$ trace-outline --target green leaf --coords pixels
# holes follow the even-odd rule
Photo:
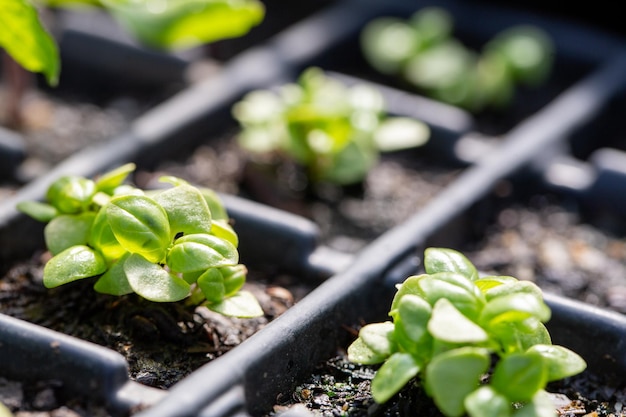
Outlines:
[[[385,361],[389,356],[379,354],[375,352],[364,343],[363,339],[359,337],[349,346],[347,350],[348,356],[349,361],[356,363],[367,365],[372,365],[381,363]]]
[[[94,290],[101,293],[109,294],[119,296],[132,293],[133,290],[128,281],[128,279],[124,270],[124,263],[131,254],[128,253],[110,266],[108,270],[98,279],[94,286]]]
[[[182,279],[168,272],[159,265],[151,262],[139,254],[132,254],[124,261],[123,268],[131,288],[139,295],[151,301],[160,302],[172,302],[181,300],[187,297],[190,293],[190,285]]]
[[[127,177],[131,173],[136,169],[136,165],[132,163],[128,163],[106,173],[100,176],[95,182],[96,190],[111,195],[113,194],[116,188],[123,184]]]
[[[48,222],[59,214],[58,210],[52,205],[35,201],[24,201],[17,203],[16,207],[18,210],[40,222]]]
[[[391,152],[423,146],[430,138],[430,128],[424,123],[414,119],[403,117],[395,117],[384,120],[377,129],[374,134],[374,140],[379,150],[383,152]]]
[[[415,295],[419,297],[424,298],[424,293],[419,285],[419,281],[429,275],[422,274],[408,277],[403,283],[398,285],[398,289],[395,295],[391,306],[390,313],[392,313],[398,309],[398,305],[400,301],[406,294],[410,294]]]
[[[418,284],[424,294],[424,298],[432,305],[442,298],[448,299],[459,310],[466,316],[472,319],[477,318],[483,304],[483,302],[476,294],[473,290],[478,291],[476,287],[467,288],[465,284],[454,278],[457,277],[465,278],[460,275],[452,273],[438,273],[438,274],[427,276],[420,280]]]
[[[537,285],[532,282],[528,281],[517,281],[512,281],[503,285],[495,286],[485,292],[486,299],[489,301],[502,296],[518,293],[524,293],[533,295],[537,297],[537,299],[542,300],[543,298],[543,294],[541,290]]]
[[[224,279],[225,293],[225,297],[229,297],[233,295],[238,291],[239,291],[244,284],[246,280],[247,270],[246,266],[242,264],[237,264],[237,265],[221,267],[218,269]]]
[[[500,296],[488,302],[483,309],[479,319],[479,323],[484,326],[490,328],[506,322],[520,322],[532,317],[542,322],[548,321],[551,314],[549,307],[534,294],[528,293],[514,293],[512,294]]]
[[[464,405],[468,415],[471,417],[511,417],[511,403],[503,396],[497,392],[490,386],[482,386],[465,397]]]
[[[96,214],[92,212],[87,212],[75,215],[61,215],[51,220],[44,229],[44,236],[47,247],[53,255],[55,255],[73,246],[80,245],[86,245],[88,242],[91,228],[95,218]]]
[[[218,303],[225,298],[225,289],[224,280],[220,271],[216,268],[211,268],[198,277],[197,283],[205,297],[210,303]]]
[[[151,198],[144,196],[126,195],[112,198],[105,208],[109,224],[117,240],[123,248],[132,253],[136,253],[141,255],[151,262],[162,262],[165,258],[170,241],[170,230],[167,215],[164,209]]]
[[[234,246],[237,247],[239,243],[238,236],[234,230],[227,221],[223,220],[213,220],[211,228],[211,234],[225,240],[229,242]]]
[[[547,364],[548,368],[548,372],[547,381],[554,381],[578,374],[585,370],[587,365],[584,359],[574,352],[562,346],[554,345],[538,344],[529,348],[527,352],[535,352],[542,356]]]
[[[420,372],[421,367],[410,354],[404,353],[396,352],[380,367],[371,383],[372,394],[375,401],[379,403],[385,403],[397,393],[413,378]]]
[[[530,402],[524,405],[513,413],[513,417],[555,417],[555,409],[554,404],[548,393],[543,390],[539,390],[535,395]]]
[[[395,351],[395,345],[393,340],[394,324],[388,321],[387,322],[368,324],[360,329],[359,336],[368,348],[378,355],[388,357]]]
[[[242,318],[253,318],[263,316],[264,312],[255,297],[249,292],[245,291],[241,291],[236,294],[223,300],[219,303],[205,305],[210,309],[223,315],[228,316]]]
[[[432,396],[434,401],[440,410],[448,417],[460,417],[465,411],[464,399],[478,387],[480,378],[488,369],[490,364],[490,354],[485,348],[463,347],[440,354],[433,359],[426,369],[425,381],[427,390]]]
[[[448,299],[442,298],[437,301],[433,308],[432,316],[428,324],[428,329],[432,336],[445,342],[454,343],[478,343],[487,341],[489,337],[487,333],[482,328],[462,314]]]
[[[229,222],[229,217],[223,203],[220,198],[216,192],[212,190],[207,188],[202,187],[198,189],[202,195],[207,203],[211,212],[211,216],[213,221],[222,221]]]
[[[525,353],[516,353],[505,356],[498,362],[494,370],[491,380],[491,384],[497,391],[505,396],[512,402],[523,402],[530,401],[538,391],[546,386],[548,374],[548,368],[541,354],[532,351]]]
[[[420,297],[412,294],[405,294],[400,300],[398,304],[398,315],[405,334],[409,337],[412,342],[417,343],[427,334],[427,326],[432,313],[432,309],[429,303]]]
[[[493,288],[499,286],[514,283],[519,281],[515,278],[510,276],[484,276],[486,277],[481,277],[474,281],[474,284],[479,288],[482,293],[484,293]]]
[[[380,72],[388,74],[398,73],[403,65],[411,58],[420,47],[420,40],[415,31],[408,23],[401,19],[389,17],[383,17],[372,20],[364,29],[361,34],[361,48],[369,63]]]
[[[43,73],[49,85],[53,86],[57,85],[60,69],[60,60],[56,43],[40,22],[37,10],[29,0],[2,0],[0,4],[0,43],[0,47],[5,49],[13,58],[16,62],[29,71]]]
[[[264,10],[263,3],[255,0],[165,0],[155,3],[148,0],[139,0],[132,2],[124,0],[102,0],[102,2],[117,19],[136,37],[142,42],[151,46],[173,49],[188,48],[222,39],[242,36],[261,22],[264,16]]]
[[[117,240],[109,223],[106,209],[101,209],[96,216],[91,228],[88,241],[89,245],[99,251],[108,263],[110,263],[120,258],[128,252]]]
[[[238,262],[238,253],[236,248],[229,242],[212,235],[204,234],[194,234],[183,236],[175,241],[167,256],[167,263],[172,271],[185,273],[217,267],[236,265]]]
[[[424,262],[424,266],[427,273],[432,274],[442,272],[455,272],[460,274],[474,282],[479,277],[476,269],[472,263],[461,253],[452,249],[440,248],[427,248],[425,251]]]
[[[207,204],[204,198],[198,189],[190,185],[182,184],[158,193],[152,198],[165,209],[170,223],[170,233],[172,237],[181,234],[209,233],[211,229],[211,213]]]
[[[96,191],[94,182],[85,178],[74,176],[66,176],[60,178],[51,184],[46,194],[46,198],[48,202],[58,209],[61,213],[72,214],[87,210]]]
[[[84,245],[80,245],[69,248],[50,259],[45,265],[43,273],[43,279],[44,285],[48,288],[52,288],[74,281],[85,278],[96,276],[106,271],[106,264],[103,258],[94,250]]]

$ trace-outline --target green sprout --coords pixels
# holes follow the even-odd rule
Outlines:
[[[210,189],[195,187],[176,177],[162,177],[162,181],[171,185],[166,189],[145,191],[125,183],[126,178],[135,168],[134,164],[127,164],[103,175],[95,180],[74,176],[61,177],[50,186],[46,195],[47,202],[26,201],[18,204],[18,209],[39,221],[46,222],[44,236],[47,248],[53,256],[44,267],[43,282],[46,287],[52,288],[78,280],[98,277],[93,288],[98,292],[120,296],[133,293],[154,302],[175,302],[189,297],[224,315],[240,317],[260,317],[263,312],[254,296],[248,292],[240,290],[245,282],[247,270],[239,261],[237,234],[230,225],[228,216],[218,196]]]
[[[416,12],[408,19],[382,17],[374,20],[365,27],[361,35],[361,43],[363,54],[372,67],[384,74],[399,76],[421,91],[439,100],[475,111],[479,111],[491,107],[502,107],[511,102],[517,84],[537,85],[547,78],[552,66],[554,46],[548,35],[536,26],[522,25],[509,28],[498,34],[485,45],[480,53],[470,50],[453,37],[453,21],[448,12],[438,7],[427,7]]]
[[[426,273],[408,278],[399,286],[388,315],[394,320],[363,326],[358,337],[348,348],[349,360],[363,364],[382,364],[372,381],[371,387],[374,400],[384,404],[416,377],[420,376],[424,389],[445,416],[458,417],[466,414],[472,417],[489,417],[555,416],[557,412],[545,390],[546,383],[580,373],[586,368],[586,363],[580,356],[565,347],[553,345],[544,323],[550,319],[551,311],[545,303],[540,289],[533,283],[506,276],[480,276],[474,266],[463,254],[450,249],[430,248],[425,251],[424,265]]]
[[[430,133],[428,128],[424,123],[404,117],[386,117],[384,113],[384,101],[382,95],[374,88],[364,84],[348,87],[337,80],[329,77],[319,68],[309,68],[299,77],[298,82],[285,85],[278,90],[257,90],[249,93],[239,102],[234,105],[232,111],[242,128],[238,141],[243,148],[256,155],[272,155],[295,162],[307,169],[309,179],[313,182],[325,181],[343,185],[361,181],[376,162],[381,151],[387,152],[422,145],[427,141]]]

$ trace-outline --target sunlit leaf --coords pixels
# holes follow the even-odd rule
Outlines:
[[[56,217],[49,222],[44,229],[44,236],[47,247],[53,255],[55,255],[73,246],[80,245],[86,245],[88,242],[92,225],[96,216],[94,212],[87,212],[75,215],[61,215]]]
[[[53,288],[77,280],[99,275],[106,271],[106,264],[103,258],[96,252],[92,249],[83,245],[79,245],[67,249],[52,258],[46,263],[43,273],[43,279],[44,285],[48,288]]]
[[[384,403],[391,399],[398,392],[413,378],[420,372],[421,367],[410,354],[404,353],[396,352],[379,368],[371,384],[372,395],[376,402],[380,403]]]
[[[30,0],[0,0],[0,7],[0,47],[6,50],[16,62],[29,71],[43,73],[51,86],[57,85],[60,69],[60,60],[58,51],[55,41],[43,26],[40,21],[37,10]]]
[[[187,297],[190,292],[190,285],[182,279],[170,273],[159,265],[151,262],[140,255],[136,254],[132,254],[124,261],[123,268],[129,284],[134,291],[141,296],[151,301],[162,302],[172,302],[181,300]]]
[[[218,303],[207,303],[207,307],[212,310],[226,316],[245,318],[253,318],[263,316],[264,313],[256,298],[250,293],[246,291],[241,291],[230,297],[226,298],[222,301]]]

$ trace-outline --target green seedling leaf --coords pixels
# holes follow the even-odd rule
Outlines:
[[[183,184],[163,191],[153,196],[154,200],[164,208],[170,223],[170,233],[172,238],[179,234],[209,233],[211,229],[211,213],[207,204],[204,198],[198,189],[189,185]]]
[[[490,327],[489,330],[492,337],[500,343],[502,349],[504,353],[523,352],[535,344],[551,344],[550,336],[545,326],[540,321],[533,317],[530,317],[522,321],[510,321],[512,322],[503,321],[496,325]]]
[[[237,265],[222,267],[218,268],[224,280],[225,292],[225,297],[229,297],[233,295],[242,288],[245,282],[247,273],[247,268],[242,264]]]
[[[0,417],[13,417],[13,415],[9,409],[5,405],[0,402]]]
[[[119,296],[132,293],[134,292],[128,281],[128,279],[124,270],[124,264],[126,260],[131,254],[128,253],[110,266],[108,270],[98,279],[94,286],[95,291],[102,293]]]
[[[485,330],[462,314],[448,299],[442,298],[435,303],[430,320],[427,327],[432,336],[445,342],[452,343],[477,343],[486,342],[489,337]]]
[[[460,417],[465,411],[465,398],[478,387],[481,375],[488,370],[490,363],[490,358],[488,350],[480,348],[468,347],[462,347],[441,354],[435,357],[427,367],[425,377],[426,387],[439,409],[448,417]]]
[[[362,180],[370,169],[376,162],[378,158],[378,153],[373,146],[355,141],[351,141],[342,149],[334,154],[333,160],[331,166],[327,168],[323,167],[313,168],[316,172],[319,179],[330,181],[337,184],[341,184],[345,185],[355,183]]]
[[[103,258],[94,250],[84,245],[78,245],[65,250],[49,260],[44,267],[43,278],[44,285],[48,288],[52,288],[78,280],[99,275],[106,271],[106,264]]]
[[[217,268],[211,268],[198,277],[197,283],[209,303],[220,303],[225,297],[225,288],[223,276]]]
[[[482,386],[465,397],[464,405],[470,417],[510,417],[512,411],[510,402],[502,395],[489,386]]]
[[[487,300],[490,301],[498,297],[518,293],[524,293],[533,295],[537,297],[537,299],[542,300],[543,296],[541,289],[537,285],[532,282],[528,281],[516,281],[502,285],[496,286],[486,291],[485,294]]]
[[[412,342],[417,343],[421,341],[425,334],[427,334],[427,326],[432,314],[432,307],[422,298],[412,294],[405,294],[400,300],[398,304],[398,315],[405,334]]]
[[[526,293],[512,293],[514,294],[505,295],[498,297],[488,302],[483,309],[478,322],[485,327],[490,328],[499,325],[500,323],[515,322],[520,322],[532,317],[542,322],[548,321],[551,314],[550,310],[543,300],[537,298],[536,294]]]
[[[424,123],[411,118],[399,117],[385,119],[374,133],[374,140],[378,148],[382,152],[391,152],[413,148],[422,146],[430,139],[430,128]]]
[[[383,364],[377,372],[371,384],[372,395],[376,402],[381,403],[385,403],[401,390],[406,384],[420,372],[421,367],[410,354],[404,353],[396,352]]]
[[[585,370],[587,365],[583,358],[574,352],[562,346],[541,344],[537,344],[529,348],[527,352],[535,352],[542,356],[547,364],[548,372],[547,381],[555,381],[578,374]]]
[[[215,236],[230,242],[233,246],[237,247],[239,242],[238,236],[234,230],[228,222],[224,220],[213,220],[211,228],[211,234]]]
[[[486,277],[481,277],[474,281],[474,283],[479,289],[483,293],[485,293],[492,288],[503,285],[518,282],[516,278],[508,276],[484,276]]]
[[[60,60],[56,43],[41,23],[35,6],[28,0],[2,0],[0,4],[0,25],[3,29],[0,33],[0,47],[6,50],[18,64],[29,71],[43,73],[49,85],[53,86],[57,85],[60,69]]]
[[[472,281],[478,280],[478,274],[476,269],[474,266],[464,255],[457,251],[451,249],[441,248],[428,248],[425,250],[424,263],[425,270],[429,274],[433,274],[443,272],[454,272],[462,275]]]
[[[500,393],[506,397],[512,402],[526,402],[531,400],[539,390],[543,388],[547,382],[548,372],[548,367],[540,353],[531,351],[526,353],[516,353],[508,355],[502,358],[495,367],[491,381],[491,385]]]
[[[222,221],[227,222],[229,221],[229,217],[223,203],[216,192],[210,189],[206,188],[199,188],[200,192],[204,198],[211,212],[212,220],[215,221]]]
[[[223,39],[241,36],[245,34],[253,27],[259,24],[264,19],[264,8],[261,2],[254,0],[243,0],[239,1],[225,0],[166,0],[156,3],[146,0],[139,0],[132,2],[121,0],[102,0],[102,2],[121,23],[142,42],[151,46],[170,49],[179,49],[188,48]]]
[[[410,24],[416,29],[418,34],[423,38],[423,43],[427,46],[443,41],[451,36],[453,28],[453,20],[449,12],[439,7],[432,6],[425,7],[414,13],[409,20]]]
[[[424,294],[424,298],[433,306],[438,300],[445,298],[451,301],[458,310],[463,314],[471,319],[476,319],[483,304],[482,300],[476,296],[475,292],[476,288],[467,288],[462,281],[466,280],[463,276],[453,273],[438,273],[438,274],[427,276],[420,280],[418,284]],[[460,280],[455,278],[461,278]]]
[[[94,182],[85,178],[73,176],[65,176],[55,181],[49,188],[46,195],[47,201],[55,207],[59,212],[67,214],[73,214],[87,210],[96,191]]]
[[[52,254],[56,255],[65,250],[73,246],[80,245],[86,245],[88,242],[91,228],[96,216],[94,212],[87,212],[75,215],[61,215],[51,220],[44,229],[44,236],[47,247]]]
[[[361,34],[361,47],[370,64],[382,73],[390,74],[399,73],[402,67],[415,53],[421,47],[421,43],[413,28],[407,23],[400,19],[388,17],[382,17],[374,20],[367,25]]]
[[[364,343],[362,338],[358,338],[347,348],[348,358],[351,362],[367,365],[372,365],[381,363],[385,361],[388,357],[388,356],[378,354],[371,349]]]
[[[384,322],[382,323],[376,323],[367,325],[362,328],[359,333],[359,338],[361,338],[364,344],[377,355],[386,357],[391,355],[395,350],[395,344],[393,339],[394,327],[393,323],[389,322]]]
[[[130,254],[123,264],[123,268],[131,288],[139,295],[151,301],[160,302],[172,302],[181,300],[187,297],[190,293],[190,285],[182,279],[170,273],[157,264],[150,261],[138,254]]]
[[[151,262],[162,262],[165,258],[170,241],[170,229],[167,215],[164,209],[151,198],[144,196],[125,195],[113,198],[105,208],[109,224],[116,239],[123,248],[130,252],[139,254]]]
[[[535,395],[530,402],[525,404],[513,413],[513,417],[555,417],[555,409],[554,404],[548,393],[543,390],[539,390]]]
[[[390,313],[397,311],[400,300],[407,294],[412,294],[422,298],[424,298],[424,293],[419,285],[419,281],[429,275],[424,274],[422,275],[416,275],[408,277],[402,284],[397,285],[398,290],[392,302]]]
[[[185,273],[217,267],[236,265],[238,262],[238,253],[236,248],[229,242],[212,235],[204,234],[194,234],[184,236],[176,240],[167,257],[167,263],[172,271]]]
[[[241,291],[230,297],[226,298],[222,301],[214,304],[208,303],[207,307],[212,310],[226,316],[242,318],[253,318],[263,316],[264,313],[256,298],[250,293],[246,291]]]
[[[59,214],[58,210],[52,205],[35,201],[22,201],[17,204],[17,209],[25,214],[38,221],[47,223]]]
[[[116,189],[124,183],[130,173],[131,173],[136,169],[136,165],[132,163],[128,163],[119,167],[100,176],[95,182],[96,190],[103,192],[109,195],[113,195]]]
[[[117,240],[109,223],[106,210],[100,210],[96,216],[90,231],[88,241],[89,245],[99,251],[108,263],[110,263],[120,258],[125,254],[128,253],[120,244]]]

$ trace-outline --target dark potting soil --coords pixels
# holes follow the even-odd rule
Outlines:
[[[319,365],[311,376],[307,380],[296,387],[292,394],[280,397],[268,416],[277,416],[293,407],[304,407],[316,417],[337,417],[341,416],[360,417],[411,417],[415,416],[432,417],[444,417],[437,409],[432,400],[426,396],[417,378],[410,382],[393,398],[385,404],[376,404],[371,395],[370,385],[377,367],[352,364],[343,353]],[[583,416],[588,417],[626,417],[626,387],[615,387],[605,385],[601,378],[586,371],[579,375],[550,384],[547,389],[552,395],[558,416],[563,417]]]
[[[293,277],[278,276],[270,280],[262,274],[252,271],[244,288],[252,292],[258,299],[265,313],[263,317],[252,319],[241,319],[225,317],[211,311],[207,307],[187,305],[183,302],[177,303],[153,303],[134,295],[115,297],[97,293],[91,288],[94,282],[90,278],[53,289],[46,289],[42,282],[43,261],[50,255],[43,253],[11,267],[0,280],[0,312],[15,317],[116,350],[128,360],[130,378],[146,385],[166,389],[202,365],[225,353],[259,330],[290,307],[310,289],[306,285],[295,282]]]

